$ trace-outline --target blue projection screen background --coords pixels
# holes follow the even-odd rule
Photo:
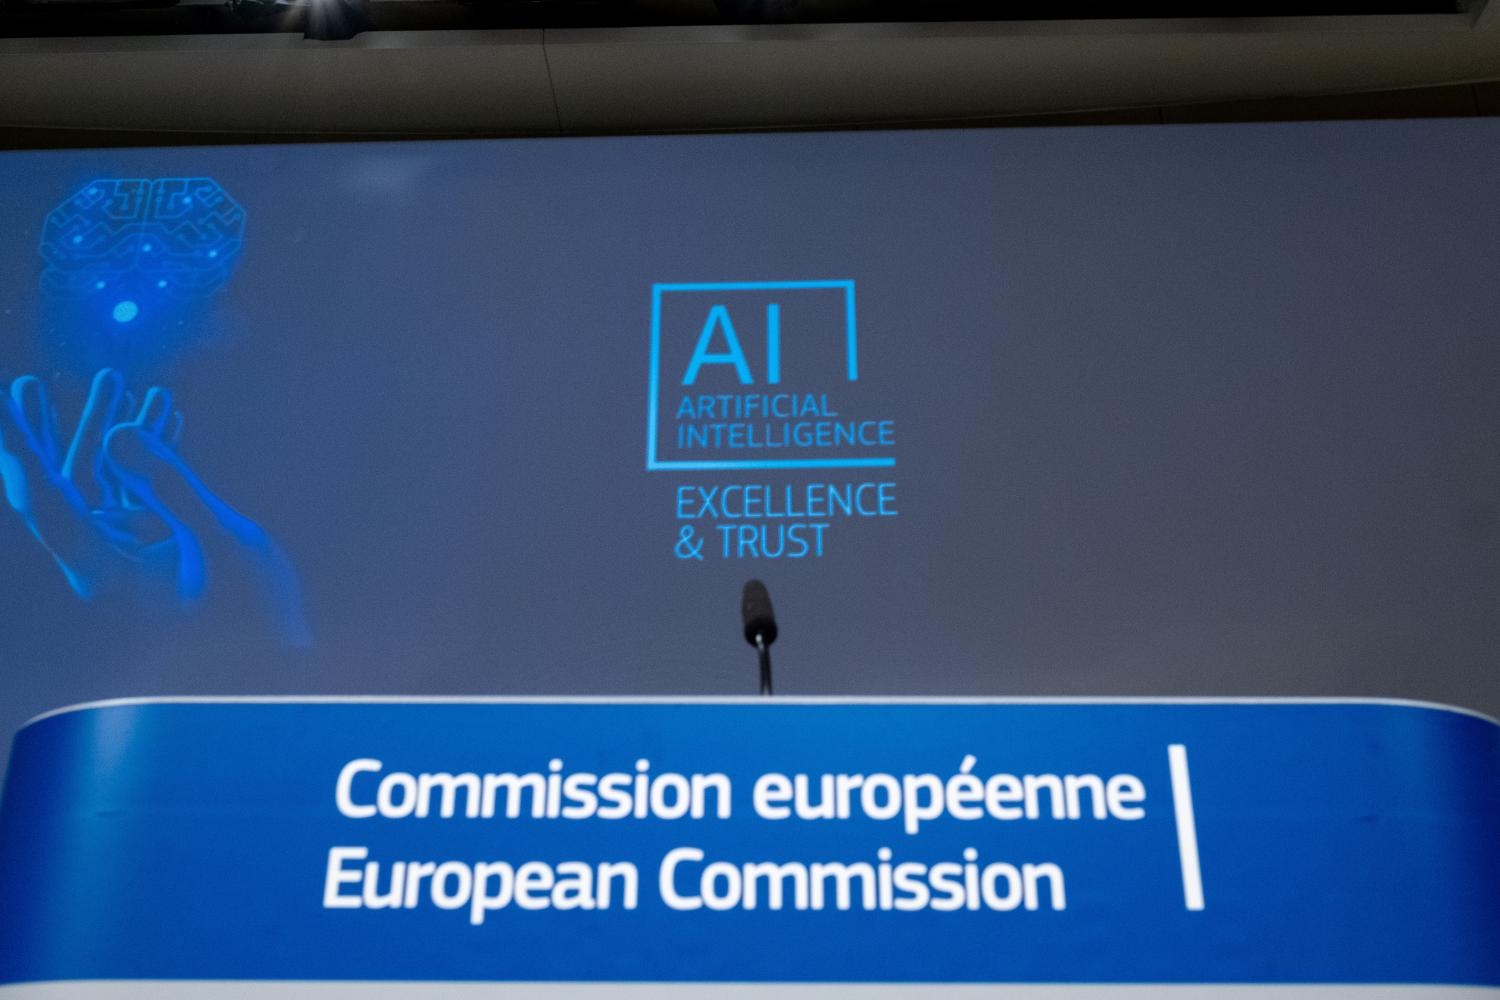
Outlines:
[[[287,693],[742,693],[755,684],[736,609],[744,580],[766,579],[781,617],[777,686],[788,693],[1407,696],[1500,713],[1500,281],[1500,124],[1483,120],[1319,125],[685,137],[26,153],[0,156],[0,472],[0,731],[59,705],[114,696]]]

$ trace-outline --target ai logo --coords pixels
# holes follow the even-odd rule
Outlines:
[[[647,470],[709,473],[696,481],[685,477],[674,484],[674,556],[678,561],[816,559],[826,555],[842,524],[888,520],[898,515],[896,486],[887,470],[894,465],[895,421],[875,413],[869,381],[861,382],[853,280],[654,284],[652,301]],[[717,475],[743,469],[745,475]]]
[[[853,280],[812,280],[806,281],[659,284],[653,285],[647,461],[648,470],[796,469],[886,467],[894,465],[894,422],[859,410],[859,356]]]

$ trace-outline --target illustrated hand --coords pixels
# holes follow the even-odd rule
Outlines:
[[[72,589],[85,600],[94,597],[121,560],[141,561],[154,540],[130,527],[128,511],[114,485],[104,477],[101,463],[103,438],[122,403],[123,383],[117,373],[104,370],[97,375],[73,438],[64,451],[56,432],[56,420],[44,384],[32,375],[16,379],[0,400],[0,470],[8,503],[58,564]],[[154,409],[165,402],[159,393],[148,401]],[[86,489],[97,496],[94,504],[85,495]]]
[[[266,532],[211,491],[179,456],[175,445],[183,427],[181,415],[173,411],[170,391],[154,386],[135,408],[118,372],[106,369],[97,373],[75,430],[64,451],[45,385],[33,376],[18,377],[0,403],[0,473],[8,503],[57,563],[74,592],[86,600],[127,581],[154,585],[181,606],[193,606],[211,589],[205,545],[229,554],[227,564],[237,564],[263,597],[283,639],[296,646],[310,643],[294,567]]]

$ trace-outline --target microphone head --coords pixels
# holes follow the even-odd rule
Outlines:
[[[766,586],[760,580],[752,579],[744,585],[741,606],[745,639],[754,646],[758,635],[767,647],[776,640],[778,630],[770,598]]]

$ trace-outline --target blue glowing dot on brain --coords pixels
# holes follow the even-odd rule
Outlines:
[[[211,178],[122,178],[93,180],[52,210],[45,220],[39,249],[45,265],[42,281],[46,291],[89,296],[105,288],[149,288],[184,298],[210,295],[225,283],[242,248],[245,216],[242,207]]]

